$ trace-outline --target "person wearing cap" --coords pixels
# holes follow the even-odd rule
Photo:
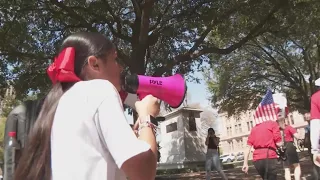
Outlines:
[[[209,128],[208,131],[208,135],[206,139],[205,143],[207,146],[206,162],[205,166],[206,170],[206,180],[210,180],[211,172],[211,168],[213,164],[214,167],[218,172],[222,178],[223,180],[227,180],[228,179],[225,174],[222,170],[222,166],[221,165],[219,156],[218,147],[220,139],[215,135],[215,132],[213,128]]]
[[[280,128],[276,121],[266,121],[261,123],[260,123],[253,127],[248,138],[247,143],[247,147],[245,151],[244,160],[242,170],[243,172],[248,173],[249,168],[248,163],[249,154],[252,148],[254,149],[253,156],[253,163],[258,173],[263,179],[272,180],[277,180],[277,162],[278,156],[276,151],[277,147],[281,147],[283,144],[281,137]]]
[[[317,90],[311,97],[311,104],[310,109],[311,107],[310,114],[310,136],[311,148],[311,152],[313,155],[313,161],[318,167],[320,163],[320,148],[319,144],[320,128],[320,83],[320,78],[315,81],[315,85]]]

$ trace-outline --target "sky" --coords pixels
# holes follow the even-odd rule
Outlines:
[[[206,107],[211,105],[210,104],[208,100],[209,95],[207,92],[207,88],[205,82],[204,80],[203,82],[203,76],[200,72],[196,72],[195,75],[195,77],[197,77],[200,79],[202,79],[198,85],[198,83],[188,82],[187,81],[188,92],[190,97],[190,101],[192,101],[187,103],[200,103],[202,107]]]

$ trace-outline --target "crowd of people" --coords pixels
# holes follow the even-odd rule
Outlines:
[[[298,154],[296,148],[294,144],[294,138],[300,138],[296,130],[292,127],[286,123],[284,119],[279,119],[277,122],[273,121],[269,121],[258,124],[251,130],[248,140],[248,146],[245,152],[245,158],[242,170],[246,173],[248,172],[248,160],[249,154],[252,148],[254,149],[253,156],[253,163],[258,173],[263,179],[272,180],[277,179],[278,170],[277,165],[279,157],[279,151],[284,151],[285,158],[281,159],[285,174],[285,180],[291,180],[291,175],[290,168],[293,167],[295,180],[300,180],[301,176],[301,171]]]
[[[247,141],[247,147],[244,154],[244,160],[242,170],[244,173],[248,173],[249,166],[248,164],[250,152],[253,150],[253,164],[258,174],[265,180],[276,180],[277,176],[280,172],[277,165],[280,159],[284,172],[284,176],[286,180],[291,180],[291,169],[293,169],[294,179],[299,180],[301,179],[301,170],[298,153],[294,142],[294,138],[298,140],[304,138],[307,145],[310,141],[311,146],[307,148],[310,155],[313,167],[313,174],[312,179],[316,180],[320,178],[319,170],[320,164],[320,78],[315,81],[315,84],[317,90],[311,97],[310,113],[305,113],[305,119],[307,120],[308,124],[305,130],[305,137],[300,137],[296,129],[289,125],[286,117],[281,117],[276,120],[278,121],[267,121],[255,124],[251,131]],[[219,159],[219,155],[216,150],[219,142],[219,138],[214,136],[214,131],[210,128],[208,131],[208,136],[206,140],[207,149],[206,164],[207,179],[210,179],[210,174],[212,166],[211,163],[213,163],[215,168],[219,173],[223,179],[228,179],[221,169],[222,166]]]
[[[286,158],[282,162],[286,180],[291,180],[291,174],[290,169],[293,168],[295,180],[300,180],[301,176],[301,171],[298,154],[296,148],[294,144],[294,138],[298,139],[300,138],[296,130],[291,126],[285,123],[285,119],[280,119],[277,122],[273,121],[268,121],[258,124],[252,129],[248,138],[247,146],[244,157],[244,161],[242,169],[244,173],[248,173],[249,165],[248,166],[249,155],[253,148],[253,164],[258,173],[263,179],[268,180],[277,180],[278,168],[277,166],[279,157],[279,147],[285,147],[284,153]],[[214,131],[211,127],[208,131],[208,136],[206,140],[207,149],[208,147],[206,158],[206,176],[207,180],[209,180],[212,168],[213,167],[221,176],[224,180],[228,179],[222,170],[222,165],[219,158],[219,154],[217,150],[219,142],[219,138],[215,136]]]

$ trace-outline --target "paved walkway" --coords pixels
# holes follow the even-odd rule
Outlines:
[[[244,174],[241,170],[241,167],[230,169],[224,171],[229,179],[230,180],[258,180],[262,179],[260,177],[253,166],[250,166],[248,175]],[[205,172],[196,172],[194,173],[188,173],[172,175],[159,176],[155,179],[158,180],[174,180],[172,179],[179,180],[204,180],[205,178]],[[311,179],[312,169],[312,165],[310,159],[307,157],[303,157],[299,160],[302,162],[300,162],[302,169],[302,175],[303,179]],[[279,169],[278,176],[277,180],[284,180],[284,172],[282,168],[281,164],[278,165]],[[222,180],[218,174],[219,173],[213,172],[212,174],[212,178],[210,179],[218,180]],[[292,175],[292,180],[293,178],[293,173]]]

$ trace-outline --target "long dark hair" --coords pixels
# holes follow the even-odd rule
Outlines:
[[[208,134],[211,130],[214,134],[215,132],[213,128],[212,128],[208,128]]]
[[[46,97],[38,117],[28,137],[28,141],[20,159],[15,174],[15,180],[50,180],[52,175],[51,172],[51,130],[55,114],[60,98],[68,89],[74,85],[74,83],[67,83],[57,82],[52,88]],[[74,65],[75,73],[80,79],[87,80],[86,73],[82,71],[84,66],[87,64],[87,60],[89,56],[95,56],[98,58],[105,60],[108,53],[115,48],[111,41],[104,36],[98,33],[81,32],[73,34],[67,37],[63,43],[60,51],[67,47],[74,47],[76,52]]]

